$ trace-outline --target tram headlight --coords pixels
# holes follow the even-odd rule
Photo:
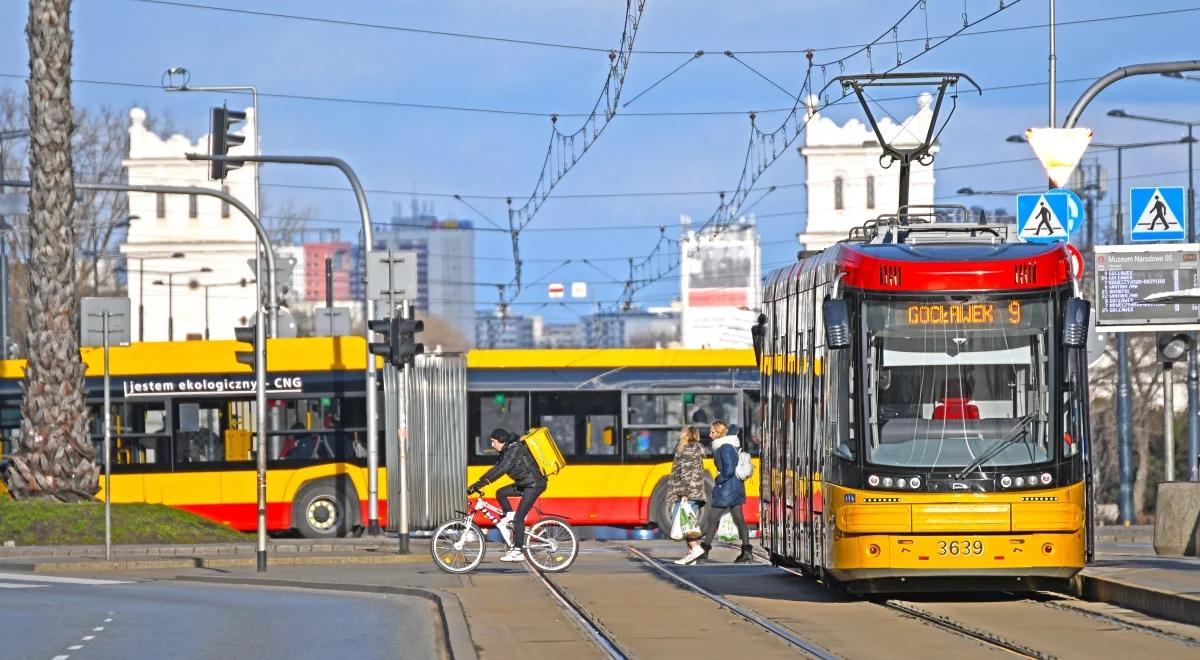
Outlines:
[[[893,479],[890,477],[883,477],[882,483],[884,487],[889,488],[893,486]]]
[[[1003,488],[1008,488],[1012,486],[1013,481],[1011,477],[1007,475],[1003,475],[1000,480],[1000,483]]]
[[[921,486],[921,481],[919,477],[913,477],[909,479],[909,486],[913,489],[917,489]]]
[[[1043,485],[1047,485],[1051,484],[1053,478],[1050,473],[1047,472],[1040,475],[1040,480]]]
[[[902,489],[906,487],[906,479],[902,477],[895,478],[895,488]]]
[[[880,483],[880,479],[878,475],[873,474],[868,476],[867,482],[869,486],[873,487],[877,487]]]
[[[1015,480],[1015,486],[1019,488],[1019,487],[1023,487],[1025,484],[1025,478],[1021,476],[1017,476]]]

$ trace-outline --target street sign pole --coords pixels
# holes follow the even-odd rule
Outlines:
[[[1174,459],[1174,414],[1173,391],[1174,384],[1172,363],[1166,361],[1163,366],[1164,412],[1164,439],[1165,461],[1165,481],[1174,481],[1175,470]]]
[[[397,453],[398,457],[400,488],[400,500],[398,554],[406,554],[410,553],[409,542],[409,501],[407,465],[408,461],[408,450],[410,437],[408,413],[411,373],[409,364],[405,362],[400,368],[399,406],[397,418],[399,433]],[[402,299],[399,311],[402,319],[411,319],[413,312],[411,302],[407,299]],[[394,342],[399,338],[393,338]]]
[[[110,311],[106,309],[102,313],[103,355],[104,419],[104,458],[105,480],[104,486],[105,496],[105,555],[106,561],[111,561],[111,460],[112,456],[111,445],[111,393],[110,370],[110,342],[109,331]]]
[[[88,297],[80,301],[80,346],[101,347],[103,360],[103,434],[102,457],[104,469],[104,520],[105,560],[112,561],[111,484],[112,438],[110,349],[113,335],[117,335],[117,344],[126,346],[130,340],[129,331],[130,303],[128,298],[110,298]],[[98,342],[95,335],[100,335]],[[114,323],[114,319],[122,320]]]

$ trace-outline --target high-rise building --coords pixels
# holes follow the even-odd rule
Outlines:
[[[532,348],[538,347],[542,328],[542,318],[537,316],[503,315],[487,312],[480,312],[475,319],[474,345],[480,348],[497,349]]]
[[[412,214],[404,217],[401,205],[397,204],[393,218],[388,223],[376,223],[373,227],[373,250],[415,251],[418,256],[418,293],[415,302],[416,308],[444,320],[468,343],[476,336],[474,253],[474,227],[469,220],[439,219],[429,211],[420,209],[414,200]],[[361,260],[356,271],[363,272]],[[361,290],[356,290],[356,297],[361,296]]]
[[[878,138],[870,126],[854,117],[842,125],[816,111],[815,98],[810,101],[804,145],[801,152],[805,160],[807,199],[807,224],[804,232],[798,235],[798,241],[808,250],[820,250],[846,238],[850,230],[879,215],[897,213],[899,190],[899,164],[885,169],[880,158],[882,153]],[[927,135],[932,117],[932,96],[923,93],[918,99],[916,113],[898,123],[887,117],[879,118],[879,129],[884,139],[896,147],[915,147]],[[911,170],[909,205],[928,205],[934,202],[934,167],[914,163]],[[935,144],[930,153],[939,151]]]
[[[710,228],[699,231],[686,230],[680,245],[682,315],[682,343],[685,348],[742,348],[751,346],[750,328],[754,323],[760,299],[761,259],[758,233],[752,219],[742,218],[737,222],[723,228]]]
[[[303,289],[303,300],[311,302],[322,302],[327,300],[325,262],[329,258],[333,283],[332,294],[334,300],[341,301],[351,299],[351,265],[352,245],[348,242],[310,242],[303,245],[303,270],[298,263],[296,269],[302,273]]]

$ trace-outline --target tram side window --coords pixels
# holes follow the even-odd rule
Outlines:
[[[483,394],[478,398],[479,406],[478,421],[472,433],[474,446],[476,455],[494,455],[488,436],[494,428],[503,428],[513,433],[522,433],[526,430],[527,410],[527,396],[503,393]]]
[[[191,402],[178,404],[176,434],[176,461],[182,463],[196,463],[225,461],[224,442],[222,435],[224,414],[222,407],[224,402],[210,403]]]

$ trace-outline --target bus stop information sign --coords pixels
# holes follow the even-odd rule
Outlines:
[[[1187,303],[1149,304],[1142,302],[1152,294],[1178,291],[1200,287],[1200,245],[1196,244],[1096,246],[1096,326],[1105,330],[1148,332],[1162,330],[1179,330],[1200,329],[1200,305]]]

